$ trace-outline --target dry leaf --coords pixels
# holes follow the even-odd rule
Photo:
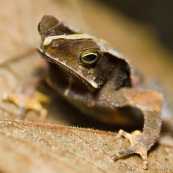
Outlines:
[[[153,150],[149,155],[149,170],[144,171],[141,167],[142,161],[138,156],[129,157],[115,162],[111,162],[111,154],[125,147],[128,147],[128,142],[123,139],[116,139],[116,135],[112,133],[87,129],[72,128],[63,126],[55,126],[44,124],[16,121],[0,121],[0,154],[1,158],[0,167],[1,172],[51,172],[122,172],[169,172],[173,171],[172,163],[173,155],[173,147],[161,145]],[[6,166],[10,163],[10,166]]]

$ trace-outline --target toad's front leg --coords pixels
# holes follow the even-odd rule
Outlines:
[[[29,111],[33,111],[37,114],[39,115],[39,119],[40,121],[44,121],[46,119],[47,113],[47,111],[44,107],[43,109],[42,103],[46,103],[49,102],[49,98],[43,94],[34,90],[33,89],[32,93],[28,93],[26,88],[26,91],[19,91],[17,90],[11,93],[5,94],[3,97],[3,101],[5,102],[9,102],[15,105],[18,109],[19,114],[19,118],[20,120],[24,120],[25,119],[27,114]]]
[[[27,112],[32,111],[37,112],[35,113],[39,115],[39,120],[42,121],[44,121],[47,115],[47,111],[42,105],[42,103],[46,103],[50,101],[50,99],[45,95],[37,91],[37,88],[41,81],[45,80],[45,78],[47,75],[47,66],[40,61],[37,68],[35,69],[34,74],[29,75],[31,76],[26,77],[23,79],[21,79],[21,81],[14,91],[6,94],[4,94],[3,99],[4,102],[9,102],[15,105],[18,109],[19,115],[19,119],[24,120],[26,117]]]
[[[160,132],[161,128],[161,110],[163,102],[163,97],[160,93],[153,91],[144,90],[128,89],[122,89],[116,92],[115,93],[115,98],[119,98],[120,102],[116,105],[119,107],[129,106],[133,108],[133,107],[139,109],[142,113],[144,117],[144,123],[143,132],[138,131],[138,130],[131,133],[131,134],[126,132],[122,130],[119,131],[119,136],[123,136],[129,140],[131,144],[131,146],[127,149],[120,151],[112,156],[113,160],[115,161],[117,160],[123,155],[131,154],[136,153],[140,155],[143,161],[143,169],[147,169],[148,167],[147,153],[150,149],[156,142],[159,137]]]

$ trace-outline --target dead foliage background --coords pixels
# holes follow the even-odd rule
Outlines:
[[[42,90],[52,98],[52,103],[45,105],[49,112],[48,118],[45,123],[39,123],[36,118],[31,122],[29,117],[35,117],[32,112],[28,116],[28,121],[18,121],[18,110],[14,105],[5,103],[0,100],[0,172],[62,172],[137,172],[173,172],[173,142],[171,129],[172,125],[171,119],[165,121],[164,126],[165,131],[161,136],[159,143],[155,146],[149,154],[149,169],[144,171],[141,166],[142,164],[141,158],[136,155],[132,157],[126,157],[115,162],[111,162],[111,155],[123,148],[128,147],[129,143],[125,138],[117,139],[114,132],[116,128],[105,125],[88,118],[82,115],[71,107],[67,109],[67,103],[62,102],[61,98],[54,96],[53,91],[43,86]],[[91,33],[108,41],[119,51],[128,56],[133,63],[143,72],[150,84],[153,86],[152,79],[157,76],[158,81],[162,84],[161,90],[167,95],[165,100],[169,100],[168,108],[172,106],[173,93],[172,89],[173,83],[172,75],[173,71],[172,67],[173,63],[171,58],[173,54],[169,51],[158,41],[157,36],[149,26],[144,25],[140,25],[122,14],[103,5],[90,1],[36,0],[13,0],[9,2],[5,0],[1,0],[0,13],[0,39],[0,97],[2,98],[3,94],[11,92],[21,85],[23,80],[32,73],[40,58],[35,48],[39,43],[39,36],[37,32],[37,25],[43,15],[50,14],[62,19],[79,30]],[[172,115],[171,109],[165,108],[164,113],[165,116]],[[103,129],[103,131],[88,129],[93,127],[96,129]],[[158,87],[157,82],[154,82],[156,87]],[[106,131],[111,130],[111,132]]]

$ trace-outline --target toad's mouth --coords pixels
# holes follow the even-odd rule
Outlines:
[[[41,56],[45,61],[55,64],[60,67],[64,69],[66,71],[73,76],[77,78],[84,83],[89,90],[94,91],[98,91],[96,90],[100,89],[100,87],[97,83],[92,80],[87,79],[83,76],[77,72],[72,69],[71,67],[66,64],[62,62],[57,59],[56,60],[52,57],[46,52],[41,48],[39,46],[37,49],[41,55]]]

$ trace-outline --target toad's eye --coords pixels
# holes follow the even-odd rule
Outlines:
[[[83,52],[80,56],[80,62],[84,65],[93,65],[99,58],[99,53],[97,51],[91,52],[86,51],[88,52]]]

